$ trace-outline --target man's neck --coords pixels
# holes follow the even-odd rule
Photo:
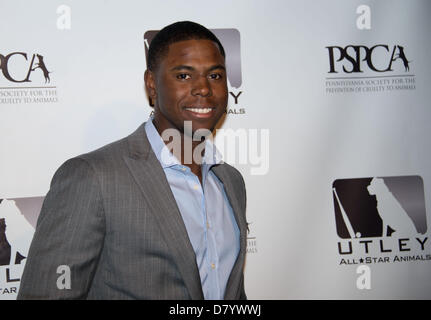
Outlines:
[[[202,184],[202,173],[201,166],[205,150],[205,140],[199,141],[193,141],[192,136],[186,134],[176,129],[171,128],[179,133],[181,139],[173,139],[166,141],[162,138],[162,140],[169,150],[178,161],[183,165],[189,167],[192,172],[197,176]],[[163,137],[163,130],[159,128],[157,122],[153,120],[153,123],[160,136]]]

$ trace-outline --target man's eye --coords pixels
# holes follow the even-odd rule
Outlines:
[[[210,74],[210,79],[217,80],[221,79],[222,77],[222,75],[217,73],[213,74]]]
[[[186,74],[178,74],[177,77],[177,79],[184,80],[190,79],[190,75]]]

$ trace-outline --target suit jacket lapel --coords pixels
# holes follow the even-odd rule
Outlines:
[[[126,163],[142,192],[155,216],[166,242],[171,251],[175,261],[188,289],[192,299],[204,299],[203,295],[198,268],[194,251],[187,234],[187,231],[175,200],[163,170],[150,145],[145,132],[144,123],[137,130],[128,137],[130,149],[130,155],[123,157]]]
[[[235,195],[235,188],[229,175],[225,167],[222,163],[221,165],[217,165],[212,168],[213,171],[223,184],[228,198],[232,207],[237,224],[240,231],[240,251],[232,270],[226,288],[225,295],[225,299],[230,300],[239,298],[239,294],[238,290],[241,286],[240,283],[242,280],[243,269],[245,259],[247,236],[247,225],[244,212],[242,212],[239,200]]]

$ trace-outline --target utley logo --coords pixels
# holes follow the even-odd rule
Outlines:
[[[22,272],[25,264],[37,219],[41,209],[44,197],[31,197],[29,198],[18,198],[0,199],[0,299],[15,299],[18,291]]]
[[[340,179],[334,181],[332,188],[337,235],[343,240],[338,242],[338,253],[349,258],[342,258],[340,264],[373,263],[427,260],[431,260],[428,248],[427,224],[425,208],[423,182],[420,176],[400,176],[398,177],[375,177],[352,179]],[[408,253],[407,257],[398,255],[402,253]]]
[[[209,29],[215,34],[222,44],[225,50],[226,56],[226,64],[228,81],[230,86],[229,95],[229,105],[226,111],[227,114],[246,114],[246,108],[240,105],[240,97],[244,93],[241,89],[242,82],[241,59],[240,32],[236,29],[227,29]],[[145,32],[144,37],[146,59],[148,60],[148,51],[150,43],[159,30],[150,30]]]

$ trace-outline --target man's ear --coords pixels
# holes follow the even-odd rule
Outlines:
[[[146,91],[149,101],[150,106],[154,107],[157,96],[156,92],[155,77],[154,73],[148,69],[147,69],[144,74],[144,78]]]

